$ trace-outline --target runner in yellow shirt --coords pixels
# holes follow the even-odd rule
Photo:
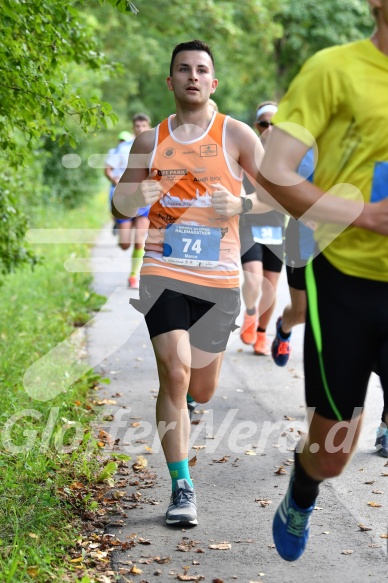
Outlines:
[[[366,391],[370,375],[377,362],[385,396],[388,389],[388,132],[388,0],[369,0],[377,25],[373,38],[321,51],[305,63],[280,105],[261,169],[260,183],[268,193],[294,216],[317,221],[315,258],[306,268],[308,303],[304,356],[306,400],[311,420],[308,434],[297,448],[295,467],[287,494],[274,516],[273,533],[277,550],[285,560],[296,561],[304,551],[309,535],[309,522],[321,481],[339,475],[350,458],[359,434]],[[306,151],[315,144],[318,162],[314,174],[314,183],[300,181],[295,170]],[[349,432],[343,426],[343,421],[349,422]]]

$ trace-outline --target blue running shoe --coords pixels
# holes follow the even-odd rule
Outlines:
[[[275,514],[273,522],[273,537],[276,548],[279,554],[284,560],[291,561],[297,560],[303,553],[309,537],[310,529],[309,523],[311,514],[314,508],[314,504],[306,509],[301,509],[294,501],[291,495],[292,487],[294,476],[292,475],[287,493]]]
[[[379,451],[380,456],[387,458],[388,458],[388,429],[380,428],[377,431],[376,441],[375,444],[377,451]]]
[[[281,317],[279,317],[276,324],[276,335],[273,341],[271,349],[272,356],[276,365],[281,366],[285,366],[289,359],[291,351],[290,342],[291,335],[286,339],[282,338],[280,334],[280,329],[282,321]]]

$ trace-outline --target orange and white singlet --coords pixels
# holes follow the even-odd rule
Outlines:
[[[157,170],[156,180],[162,181],[163,193],[159,201],[152,206],[149,213],[150,226],[146,242],[141,275],[161,276],[199,285],[218,288],[234,288],[239,286],[239,274],[240,248],[238,226],[239,216],[230,217],[222,216],[214,211],[212,205],[212,184],[220,184],[235,196],[240,197],[242,181],[242,171],[240,176],[235,175],[229,163],[225,147],[225,135],[228,116],[215,112],[207,130],[199,138],[186,142],[178,141],[171,129],[171,116],[160,124],[156,129],[155,145],[150,163],[150,171]]]

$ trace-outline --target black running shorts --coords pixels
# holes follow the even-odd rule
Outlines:
[[[174,330],[185,330],[189,332],[191,345],[206,352],[217,353],[225,351],[230,334],[237,327],[235,323],[240,311],[240,290],[236,288],[228,289],[207,287],[156,276],[141,276],[139,290],[140,301],[131,300],[131,304],[137,309],[144,314],[149,333],[151,339],[161,334]]]
[[[307,407],[316,407],[316,412],[328,419],[350,420],[355,412],[355,408],[363,408],[370,373],[377,368],[387,403],[388,379],[388,283],[350,276],[336,269],[321,253],[306,268],[308,307],[305,332],[304,357],[306,397]]]
[[[259,243],[255,242],[252,233],[251,226],[262,225],[262,215],[245,215],[240,218],[239,232],[241,251],[241,262],[243,266],[246,262],[257,261],[263,263],[263,270],[280,273],[282,268],[284,255],[284,216],[276,212],[266,213],[264,215],[274,215],[273,226],[277,227],[281,227],[283,235],[283,240],[281,244],[276,245]]]

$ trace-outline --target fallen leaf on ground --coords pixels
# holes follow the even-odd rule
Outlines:
[[[145,539],[141,537],[138,537],[137,542],[144,545],[150,545],[151,543],[152,542],[148,539]]]
[[[262,507],[265,507],[272,503],[272,500],[268,499],[255,499],[255,502],[259,503]]]
[[[344,550],[340,553],[342,554],[347,555],[353,554],[354,551],[352,550]]]
[[[133,566],[130,571],[130,573],[135,574],[141,574],[142,572],[142,570],[137,567],[135,566],[137,565],[133,565]]]
[[[384,494],[384,492],[380,490],[372,490],[372,493],[375,494]]]
[[[183,552],[187,552],[191,550],[195,547],[197,546],[197,545],[200,541],[187,540],[183,539],[177,546],[177,550]]]
[[[148,463],[147,459],[143,456],[138,456],[136,462],[132,465],[132,469],[137,472],[140,471],[144,470],[147,467]]]
[[[388,534],[384,534],[380,535],[380,538],[384,539],[388,539]]]
[[[364,484],[368,485],[372,485],[374,482],[374,480],[370,480],[372,481],[365,481]]]
[[[28,566],[26,572],[27,570],[28,575],[34,578],[38,576],[39,571],[37,566],[30,566],[29,568]]]
[[[201,575],[186,575],[178,574],[176,578],[177,579],[181,581],[200,581],[205,579],[205,577]]]
[[[273,472],[278,475],[283,475],[287,474],[287,472],[283,466],[280,466],[277,471]]]
[[[380,508],[382,505],[379,503],[372,501],[371,501],[367,503],[368,505],[369,506],[377,508]]]
[[[228,542],[221,542],[223,543],[213,544],[209,545],[209,549],[216,550],[230,550],[232,545]]]
[[[195,454],[195,456],[189,460],[188,465],[189,467],[193,467],[195,466],[197,462],[197,458]]]
[[[195,445],[191,447],[196,450],[200,450],[206,448],[206,445]]]
[[[214,460],[213,458],[213,462],[218,463],[223,463],[227,462],[230,456],[228,455],[223,456],[221,459],[218,460]]]
[[[365,525],[361,523],[358,523],[357,525],[360,529],[362,531],[368,531],[372,530],[372,528]]]
[[[167,563],[171,563],[171,557],[164,557],[160,558],[158,557],[154,557],[154,561],[160,565],[166,565]]]
[[[245,454],[251,456],[255,456],[257,455],[255,451],[253,450],[247,450],[246,449]]]
[[[118,403],[113,399],[101,399],[103,400],[95,401],[94,402],[95,404],[100,405],[115,405]]]
[[[291,417],[290,417],[286,415],[284,415],[284,419],[289,421],[293,421],[296,419]]]

